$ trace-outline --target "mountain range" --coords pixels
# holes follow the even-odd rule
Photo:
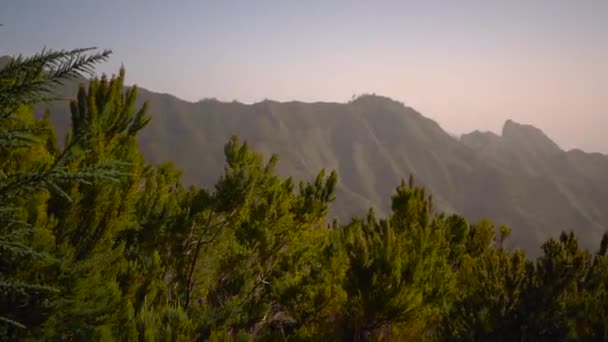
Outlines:
[[[565,230],[575,230],[584,246],[595,248],[603,232],[608,230],[608,156],[576,150],[564,151],[538,128],[509,121],[505,123],[501,135],[477,131],[457,137],[447,133],[437,123],[402,103],[377,95],[363,95],[347,103],[318,102],[314,103],[264,101],[252,104],[225,102],[209,99],[197,102],[188,102],[168,94],[162,94],[140,89],[138,102],[149,101],[152,120],[139,137],[140,148],[149,163],[171,162],[184,171],[183,178],[186,184],[212,186],[224,170],[223,146],[233,134],[245,139],[255,149],[267,157],[274,153],[279,155],[278,173],[299,179],[310,180],[322,169],[337,170],[339,177],[337,199],[329,215],[341,218],[364,214],[369,207],[374,207],[378,213],[387,213],[392,193],[401,180],[413,175],[416,182],[424,185],[432,195],[437,209],[450,213],[458,213],[473,221],[487,218],[497,225],[506,225],[512,228],[510,247],[523,247],[532,255],[538,254],[540,242]],[[61,136],[69,129],[69,107],[66,101],[39,106],[38,112],[51,109],[51,119]],[[76,98],[77,83],[64,85],[59,91],[65,98]]]

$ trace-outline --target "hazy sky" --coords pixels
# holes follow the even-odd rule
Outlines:
[[[507,118],[539,127],[563,147],[608,153],[608,1],[426,1],[422,2],[392,1],[192,1],[0,0],[0,55],[37,52],[43,47],[62,48],[97,46],[115,51],[111,61],[100,67],[100,71],[115,73],[122,62],[126,66],[128,81],[157,92],[166,92],[193,101],[206,97],[251,102],[263,99],[346,102],[353,94],[376,93],[400,100],[434,119],[448,132],[461,133],[477,129],[499,131]]]

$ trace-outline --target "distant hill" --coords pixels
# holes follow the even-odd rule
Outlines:
[[[140,89],[140,101],[150,101],[152,121],[140,136],[140,146],[149,163],[172,161],[184,171],[185,183],[211,186],[223,171],[223,146],[233,133],[249,141],[253,147],[267,156],[275,152],[280,156],[279,173],[309,180],[322,168],[336,170],[340,177],[338,197],[332,214],[342,217],[363,213],[370,205],[382,212],[387,212],[391,193],[401,180],[411,174],[431,191],[438,208],[450,212],[457,212],[472,220],[487,218],[498,224],[508,224],[513,230],[511,245],[525,248],[535,255],[539,242],[564,230],[575,230],[583,244],[596,246],[601,234],[608,229],[608,158],[604,155],[562,150],[537,128],[507,121],[501,136],[491,133],[475,132],[457,137],[448,134],[436,123],[409,107],[385,97],[366,95],[347,103],[314,103],[265,101],[249,105],[236,102],[229,103],[210,100],[191,103],[166,94],[160,94]],[[52,119],[62,134],[68,129],[67,104],[53,104]],[[62,91],[66,96],[75,97],[76,85],[68,85]]]

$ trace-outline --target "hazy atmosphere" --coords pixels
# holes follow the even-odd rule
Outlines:
[[[0,341],[353,342],[608,341],[608,1],[584,1],[290,1],[0,0]]]
[[[179,1],[4,1],[0,10],[0,55],[31,54],[43,48],[68,48],[90,46],[113,49],[113,58],[98,68],[98,72],[114,73],[122,62],[128,69],[128,82],[159,92],[165,92],[190,101],[211,97],[227,101],[256,102],[263,99],[346,102],[355,94],[374,93],[399,100],[435,120],[448,132],[459,134],[479,129],[500,132],[506,118],[540,127],[564,149],[579,148],[589,152],[608,153],[608,139],[605,134],[608,120],[608,1],[465,1],[461,2],[351,1]]]

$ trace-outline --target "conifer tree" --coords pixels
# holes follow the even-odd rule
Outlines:
[[[299,193],[295,193],[292,179],[283,180],[273,174],[277,160],[275,156],[265,164],[259,155],[250,151],[246,144],[234,138],[226,146],[225,151],[227,164],[225,174],[216,185],[215,192],[210,195],[213,204],[207,209],[204,233],[211,237],[204,240],[208,247],[206,255],[215,255],[217,274],[208,274],[206,296],[196,295],[210,327],[227,326],[237,330],[244,330],[259,335],[268,327],[295,321],[294,314],[282,301],[286,296],[280,292],[293,289],[285,282],[293,281],[297,271],[303,267],[299,265],[305,258],[312,245],[307,242],[323,233],[322,219],[327,210],[327,205],[332,199],[337,176],[332,173],[328,178],[322,172],[313,184],[301,183]],[[199,238],[193,249],[195,256],[199,255],[198,243],[203,240]],[[209,244],[219,236],[223,237],[217,245]]]
[[[69,51],[59,51],[45,50],[38,54],[28,57],[17,56],[0,70],[0,151],[2,170],[0,177],[0,258],[0,308],[0,329],[4,332],[15,331],[15,327],[27,327],[26,319],[34,302],[38,302],[41,295],[56,291],[45,284],[22,275],[22,270],[28,268],[29,262],[52,262],[52,258],[32,247],[30,243],[32,238],[37,232],[37,226],[32,224],[23,203],[29,199],[36,198],[46,191],[65,195],[58,185],[64,180],[85,181],[102,177],[114,177],[112,168],[96,167],[85,170],[68,170],[67,162],[79,152],[68,146],[53,159],[42,153],[50,135],[48,124],[34,122],[31,109],[34,104],[54,99],[52,87],[72,79],[92,74],[93,66],[99,62],[107,59],[111,51],[95,52],[90,49],[78,49]]]
[[[141,192],[140,187],[143,169],[143,160],[137,148],[135,135],[148,121],[145,104],[140,110],[135,108],[137,87],[124,90],[124,68],[118,75],[109,79],[105,76],[90,81],[87,89],[81,85],[77,100],[71,103],[72,129],[65,142],[68,146],[87,151],[78,158],[72,158],[67,166],[73,169],[87,169],[110,162],[120,169],[120,178],[98,179],[87,183],[68,181],[61,184],[67,196],[62,197],[52,196],[48,202],[48,213],[51,223],[49,229],[54,236],[56,253],[62,262],[54,268],[48,270],[49,275],[63,278],[59,285],[63,296],[56,304],[57,309],[47,325],[56,334],[78,338],[110,336],[123,324],[131,323],[130,327],[121,328],[134,331],[134,322],[130,319],[133,299],[125,295],[134,284],[120,281],[128,266],[123,243],[118,242],[118,233],[135,228],[135,207]],[[82,132],[87,132],[82,138],[78,138]]]
[[[526,335],[536,340],[573,340],[594,337],[580,328],[587,324],[601,312],[588,312],[589,316],[584,315],[585,310],[583,302],[587,301],[591,304],[591,297],[587,291],[593,264],[593,256],[589,251],[580,249],[576,238],[572,232],[568,233],[564,232],[556,239],[551,239],[542,245],[543,253],[534,263],[534,273],[531,279],[532,283],[526,297],[524,310],[527,316]],[[580,332],[584,336],[579,336]]]
[[[392,202],[393,213],[387,220],[377,220],[372,210],[365,220],[356,219],[343,229],[343,242],[348,261],[348,267],[344,286],[347,296],[345,316],[345,331],[347,340],[366,341],[373,339],[408,338],[416,339],[430,338],[430,334],[442,315],[442,312],[453,286],[453,275],[448,263],[448,247],[444,225],[439,218],[433,216],[431,199],[427,197],[423,189],[415,186],[410,179],[409,187],[404,181],[398,188]]]
[[[520,251],[512,252],[496,248],[491,248],[475,256],[471,254],[464,255],[458,271],[458,290],[454,302],[442,328],[443,339],[448,340],[465,341],[478,340],[511,341],[520,339],[525,322],[521,310],[529,283],[529,268],[524,254]]]

